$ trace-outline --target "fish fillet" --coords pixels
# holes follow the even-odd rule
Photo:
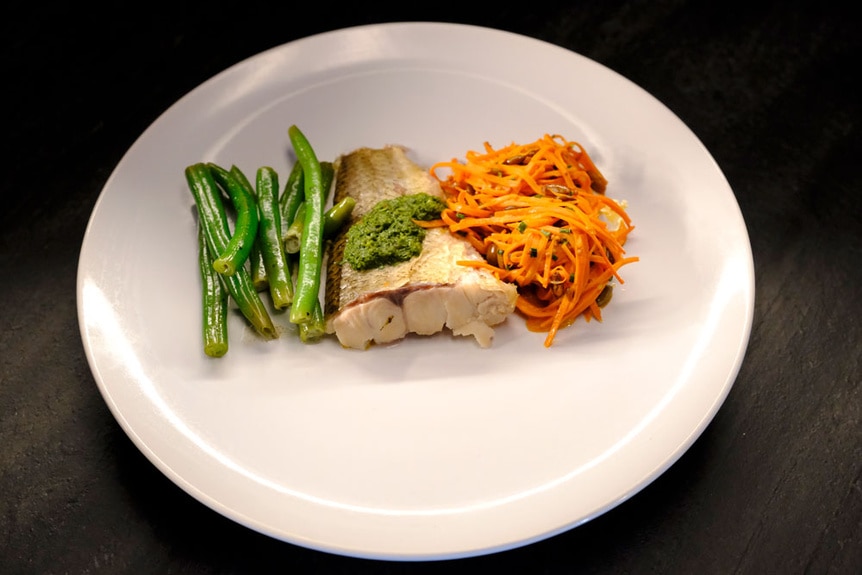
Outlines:
[[[421,254],[406,262],[364,271],[356,271],[343,258],[347,225],[329,245],[325,294],[326,329],[329,334],[335,334],[344,347],[358,349],[399,340],[408,334],[431,335],[447,329],[458,336],[473,336],[481,347],[490,347],[495,326],[503,322],[514,310],[517,293],[516,286],[501,281],[487,271],[457,264],[459,260],[482,259],[481,255],[467,242],[454,236],[444,228],[432,228],[427,231]],[[362,148],[338,158],[334,202],[351,195],[356,202],[349,224],[357,221],[380,201],[404,195],[423,192],[443,198],[443,192],[436,180],[407,157],[405,149],[399,146],[388,146],[380,149]]]

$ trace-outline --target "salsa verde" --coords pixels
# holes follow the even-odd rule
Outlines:
[[[439,218],[441,212],[446,206],[441,199],[425,193],[418,193],[380,201],[357,222],[347,230],[343,257],[355,269],[361,271],[399,263],[410,259],[420,254],[426,233],[425,229],[416,224],[413,220],[427,221]]]

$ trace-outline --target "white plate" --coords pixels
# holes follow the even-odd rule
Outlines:
[[[753,262],[746,229],[731,189],[707,150],[677,117],[642,89],[597,63],[553,45],[499,31],[447,24],[402,23],[345,29],[302,39],[254,56],[207,81],[167,110],[132,146],[106,184],[91,217],[80,255],[77,293],[81,335],[96,382],[113,414],[141,451],[175,483],[214,510],[250,528],[291,543],[343,555],[401,560],[438,559],[478,555],[524,545],[575,527],[625,501],[674,463],[710,422],[731,388],[747,346],[753,311]],[[498,146],[556,132],[583,143],[609,180],[609,196],[626,199],[636,227],[626,249],[642,261],[623,268],[624,287],[617,289],[602,323],[581,321],[560,333],[550,349],[515,316],[497,331],[494,347],[483,351],[471,340],[442,335],[359,352],[341,349],[333,339],[308,347],[288,333],[274,342],[259,341],[237,316],[230,319],[230,353],[218,361],[202,356],[193,202],[183,176],[184,167],[199,160],[237,165],[248,173],[270,164],[285,178],[292,162],[286,128],[294,122],[305,132],[323,160],[363,145],[405,144],[421,164],[458,157],[488,141]],[[274,320],[289,330],[286,316]]]

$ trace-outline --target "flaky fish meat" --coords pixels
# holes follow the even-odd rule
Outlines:
[[[404,147],[392,145],[381,148],[361,148],[338,158],[334,202],[338,202],[346,196],[351,196],[356,202],[349,222],[329,245],[325,294],[326,331],[336,335],[343,347],[365,350],[373,344],[383,344],[403,339],[408,333],[431,335],[448,329],[457,336],[473,336],[482,348],[492,345],[495,326],[503,322],[514,311],[518,288],[498,279],[486,270],[458,264],[461,260],[482,259],[481,255],[467,242],[453,235],[445,228],[428,228],[420,254],[405,262],[359,271],[343,259],[347,229],[372,209],[378,202],[408,194],[424,193],[443,198],[443,192],[438,182],[409,158]]]

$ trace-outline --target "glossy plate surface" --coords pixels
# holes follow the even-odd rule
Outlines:
[[[448,24],[403,23],[352,28],[310,37],[261,53],[213,77],[172,106],[132,146],[107,182],[92,215],[81,250],[77,290],[81,336],[99,389],[118,422],[153,464],[196,499],[249,528],[298,545],[351,556],[404,560],[452,558],[483,554],[528,544],[581,524],[626,500],[669,467],[697,438],[725,400],[741,365],[751,328],[754,293],[753,264],[746,228],[731,189],[706,148],[672,112],[631,82],[595,62],[555,46],[505,32]],[[499,329],[491,350],[446,333],[361,352],[341,349],[334,339],[310,346],[298,342],[285,315],[273,318],[286,331],[276,342],[259,341],[237,316],[230,319],[230,352],[220,360],[207,359],[201,352],[199,293],[193,201],[183,176],[185,166],[202,160],[241,167],[248,175],[262,165],[274,166],[285,182],[292,161],[286,128],[294,122],[304,131],[323,160],[361,146],[406,145],[420,165],[462,156],[487,141],[498,146],[556,132],[583,144],[609,180],[609,196],[627,200],[635,226],[626,250],[642,260],[623,268],[624,286],[618,287],[601,323],[581,321],[559,333],[551,349],[516,316]]]

